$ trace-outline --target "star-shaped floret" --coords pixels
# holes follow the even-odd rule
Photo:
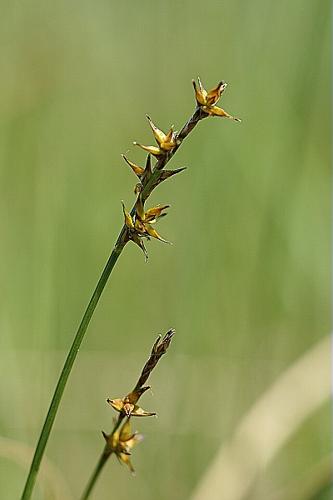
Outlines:
[[[222,94],[227,87],[227,83],[223,81],[219,82],[217,86],[207,92],[202,85],[200,78],[198,76],[198,88],[195,81],[193,79],[192,82],[194,87],[197,104],[204,112],[211,116],[215,116],[224,117],[240,122],[241,120],[232,116],[223,109],[217,106],[216,105]]]
[[[120,463],[127,465],[132,473],[136,473],[130,459],[132,448],[141,441],[144,437],[136,432],[132,432],[131,427],[130,420],[128,417],[125,422],[120,429],[116,431],[109,435],[103,432],[103,435],[106,441],[108,449],[116,455]]]
[[[135,207],[135,213],[134,218],[126,209],[124,203],[122,203],[124,216],[124,221],[128,231],[128,238],[138,245],[144,253],[147,260],[148,257],[147,252],[143,242],[141,238],[148,238],[152,237],[166,243],[171,244],[167,240],[163,239],[153,226],[158,220],[166,215],[164,212],[170,205],[158,205],[145,211],[142,200],[141,193],[139,193]]]
[[[134,390],[122,399],[121,398],[115,399],[107,399],[107,401],[114,409],[120,413],[125,414],[127,417],[134,416],[142,417],[147,416],[154,416],[157,414],[154,412],[148,412],[142,409],[137,403],[139,399],[146,391],[150,389],[150,386],[143,386]]]
[[[140,147],[149,153],[157,157],[165,154],[173,149],[177,146],[177,135],[174,131],[172,126],[166,135],[162,130],[158,129],[149,116],[147,114],[147,118],[158,146],[159,147],[153,146],[146,146],[136,142],[133,144]]]

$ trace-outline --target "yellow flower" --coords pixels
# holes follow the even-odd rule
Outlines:
[[[167,205],[158,205],[155,207],[151,208],[145,212],[143,206],[140,193],[136,205],[136,209],[135,228],[141,236],[152,237],[157,239],[165,243],[169,243],[168,241],[162,238],[152,225],[156,223],[158,219],[166,215],[163,211],[170,207]]]
[[[144,237],[148,239],[151,237],[155,238],[165,243],[171,243],[162,238],[153,226],[157,221],[160,218],[166,215],[164,212],[170,205],[158,205],[146,211],[144,209],[141,194],[139,192],[135,208],[135,215],[133,219],[132,215],[126,210],[124,203],[122,203],[125,223],[128,230],[128,237],[141,248],[147,261],[148,257],[147,252],[142,239]]]
[[[193,79],[192,82],[194,87],[197,104],[204,112],[211,116],[216,116],[229,118],[234,120],[240,122],[241,120],[232,116],[223,109],[215,105],[218,101],[227,86],[226,82],[222,81],[214,88],[207,92],[203,87],[199,77],[198,78],[198,87]]]
[[[174,131],[172,126],[167,134],[166,134],[155,126],[150,117],[147,114],[147,118],[153,133],[156,141],[159,147],[153,146],[145,146],[139,143],[135,142],[132,144],[137,145],[149,153],[153,155],[159,157],[157,156],[163,155],[170,151],[177,146],[177,135]]]
[[[133,391],[126,396],[122,399],[107,399],[108,404],[109,404],[117,411],[127,416],[127,417],[134,416],[141,417],[150,416],[154,416],[157,414],[154,412],[148,412],[142,409],[137,403],[142,394],[148,390],[151,386],[145,386]]]
[[[108,446],[108,449],[114,453],[117,457],[120,462],[128,466],[131,472],[134,473],[135,471],[132,464],[130,460],[131,451],[133,447],[143,439],[143,435],[131,431],[130,419],[128,418],[119,430],[116,431],[109,435],[103,432],[104,437]]]
[[[107,399],[107,401],[112,407],[114,409],[120,413],[122,413],[129,417],[130,416],[137,417],[156,416],[156,412],[148,412],[144,410],[139,406],[135,404],[129,402],[127,397],[123,399]]]

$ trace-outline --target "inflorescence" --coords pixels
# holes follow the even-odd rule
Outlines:
[[[148,255],[143,239],[154,238],[166,243],[171,243],[160,236],[154,226],[157,221],[166,215],[165,211],[170,205],[160,205],[146,210],[144,206],[146,200],[155,187],[172,176],[184,170],[186,167],[179,168],[174,170],[165,170],[164,167],[197,122],[209,116],[225,117],[240,122],[241,120],[232,116],[223,109],[215,105],[228,85],[223,80],[215,87],[207,92],[203,87],[199,77],[198,80],[198,88],[194,80],[192,81],[194,88],[197,107],[195,113],[179,133],[175,131],[172,126],[166,134],[156,126],[147,114],[147,119],[158,146],[146,146],[136,142],[133,143],[149,153],[144,168],[129,160],[125,155],[121,155],[139,180],[135,187],[134,191],[137,196],[135,206],[131,213],[127,211],[123,202],[123,213],[127,230],[126,241],[130,240],[137,244],[143,252],[147,261]],[[152,155],[157,159],[156,164],[152,168]]]
[[[141,372],[139,379],[133,390],[123,398],[113,399],[107,399],[107,402],[119,413],[118,417],[115,421],[115,426],[111,434],[102,433],[107,443],[103,453],[107,456],[114,453],[120,462],[126,464],[132,473],[134,473],[134,469],[130,460],[131,451],[134,445],[142,440],[142,435],[131,431],[131,417],[142,417],[155,416],[156,412],[149,412],[144,410],[137,404],[141,396],[152,387],[145,385],[152,371],[155,367],[160,359],[166,352],[175,333],[175,330],[171,329],[163,336],[159,335],[153,346],[149,357]],[[123,419],[125,421],[122,425]]]
[[[170,243],[159,235],[154,226],[159,220],[165,216],[169,205],[165,204],[146,209],[145,202],[155,187],[164,181],[187,168],[185,166],[171,171],[164,168],[186,137],[193,129],[199,121],[210,116],[224,117],[240,122],[241,120],[232,116],[223,109],[216,105],[227,85],[223,80],[217,86],[207,92],[198,77],[198,87],[194,80],[192,81],[197,105],[195,112],[184,126],[180,132],[176,132],[172,126],[166,134],[156,126],[147,114],[147,119],[158,146],[148,146],[135,142],[133,143],[148,153],[145,166],[141,167],[130,160],[123,154],[122,157],[140,181],[135,185],[134,192],[137,197],[132,211],[128,212],[123,202],[124,226],[124,244],[131,240],[138,245],[143,252],[147,261],[148,255],[143,239],[154,238],[165,243]],[[144,410],[138,405],[139,398],[151,387],[145,384],[151,372],[163,354],[167,351],[175,331],[170,329],[163,338],[159,336],[153,347],[149,358],[142,371],[135,388],[123,398],[106,400],[118,414],[113,431],[109,435],[103,432],[106,443],[103,454],[105,458],[114,453],[120,462],[125,464],[134,472],[130,457],[132,449],[142,439],[142,435],[131,431],[131,417],[145,417],[157,415],[156,413]],[[152,167],[152,157],[156,158],[156,163]]]

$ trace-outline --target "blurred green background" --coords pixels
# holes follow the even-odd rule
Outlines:
[[[132,142],[153,143],[145,112],[165,131],[173,123],[178,131],[195,108],[191,80],[199,74],[208,89],[224,78],[229,84],[220,105],[243,120],[241,124],[217,118],[202,121],[183,145],[169,166],[189,168],[154,191],[151,203],[171,203],[170,215],[159,224],[160,233],[175,244],[148,243],[149,264],[135,245],[127,245],[105,291],[80,352],[47,449],[47,455],[67,481],[74,498],[78,498],[102,448],[101,430],[111,430],[113,412],[104,399],[123,396],[134,384],[157,333],[174,326],[178,333],[170,350],[152,376],[153,396],[146,394],[141,406],[158,412],[160,418],[135,422],[146,439],[134,452],[133,461],[138,474],[135,479],[113,459],[106,466],[93,498],[188,500],[221,443],[231,436],[242,416],[285,368],[330,331],[330,205],[331,185],[330,48],[331,24],[330,2],[312,0],[276,1],[252,0],[160,2],[70,1],[0,1],[0,128],[1,220],[0,435],[34,447],[63,361],[85,307],[122,224],[121,200],[131,207],[135,178],[119,156],[122,152],[141,165],[146,157]],[[302,475],[331,449],[329,403],[310,418],[262,478],[266,486],[258,499]],[[19,499],[27,471],[15,459],[0,458],[0,498]],[[34,498],[52,498],[37,488]]]

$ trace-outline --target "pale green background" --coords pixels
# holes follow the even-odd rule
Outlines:
[[[174,326],[178,332],[170,351],[151,378],[154,395],[144,395],[142,406],[158,412],[160,418],[135,422],[146,438],[132,457],[138,473],[134,479],[112,459],[103,473],[94,498],[187,500],[221,442],[229,436],[243,414],[288,365],[330,331],[329,293],[330,289],[330,2],[316,0],[171,2],[59,1],[0,1],[0,154],[1,194],[0,435],[34,446],[62,363],[87,301],[122,224],[121,200],[131,207],[135,178],[119,156],[123,152],[142,165],[145,155],[131,144],[134,139],[148,144],[153,140],[144,116],[148,112],[165,131],[173,122],[178,130],[194,109],[192,78],[199,75],[209,88],[223,78],[230,84],[220,104],[243,120],[242,124],[216,119],[205,120],[196,128],[171,163],[174,168],[186,165],[190,168],[155,191],[150,203],[171,203],[170,215],[159,224],[160,233],[175,244],[170,246],[154,241],[148,244],[149,264],[134,244],[127,247],[116,268],[92,322],[72,374],[47,450],[47,457],[60,469],[77,499],[103,445],[100,429],[111,429],[113,412],[104,399],[121,396],[132,387],[156,334]],[[296,478],[331,448],[329,404],[307,422],[266,475],[268,492]],[[0,458],[0,497],[7,500],[19,498],[27,472],[17,464]]]

